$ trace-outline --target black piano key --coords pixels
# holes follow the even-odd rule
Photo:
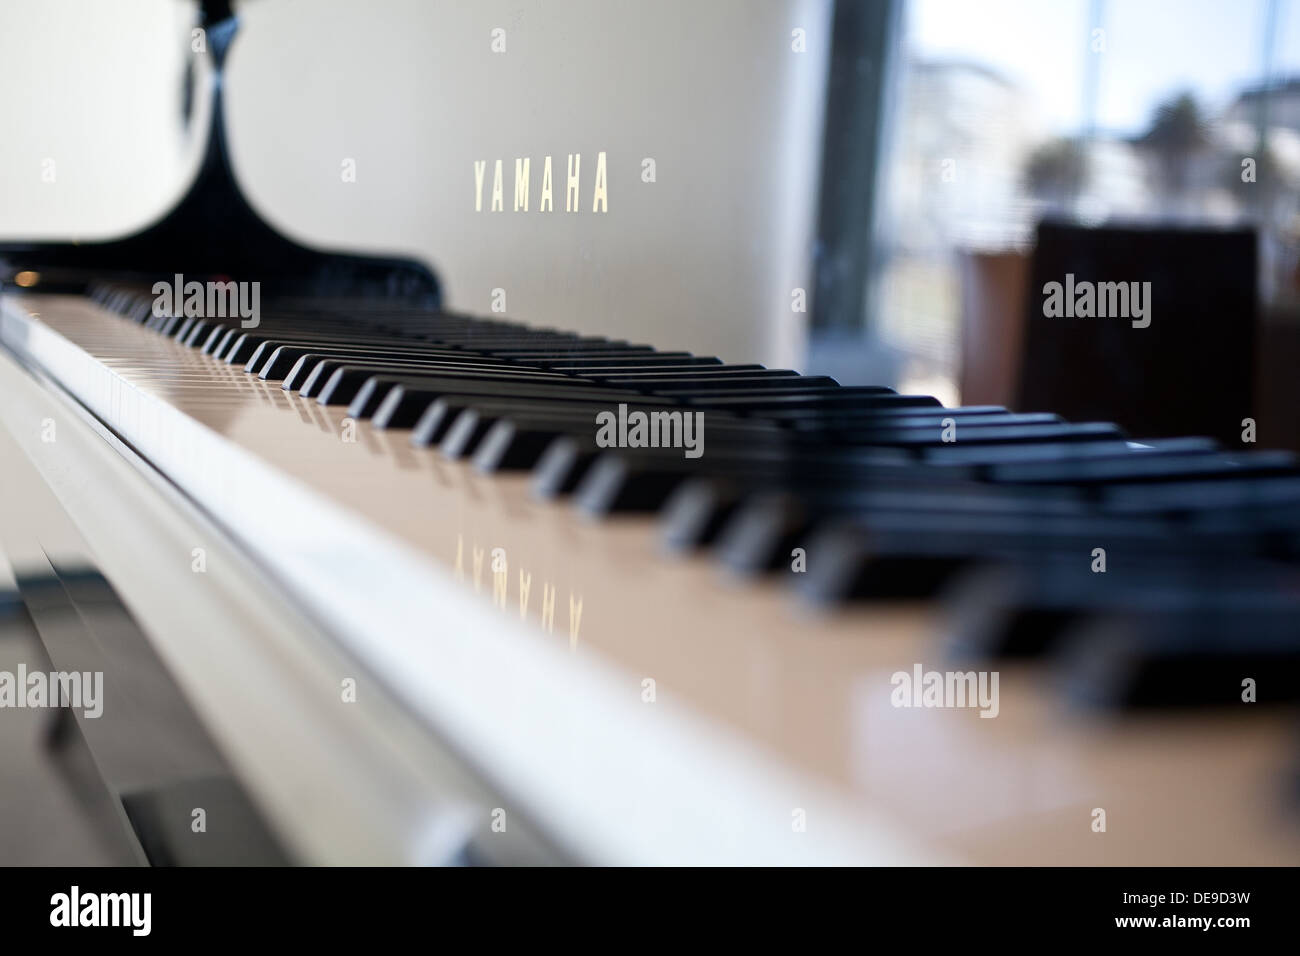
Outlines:
[[[947,421],[957,423],[962,430],[974,426],[989,426],[1016,427],[1028,425],[1064,425],[1060,417],[1044,413],[1016,414],[1003,411],[995,413],[971,415],[953,415],[960,409],[946,409],[929,412],[924,412],[912,407],[896,407],[871,410],[861,410],[846,414],[809,412],[764,414],[765,419],[787,423],[793,430],[813,433],[822,432],[838,436],[851,436],[885,428],[929,428],[941,435]]]
[[[567,343],[560,346],[543,343],[527,344],[522,342],[513,346],[491,345],[482,349],[485,354],[516,361],[539,362],[578,360],[585,358],[616,358],[658,354],[648,345],[621,346],[616,343],[598,342],[574,345]]]
[[[758,415],[777,410],[802,408],[806,409],[835,406],[869,408],[908,407],[942,407],[936,398],[925,396],[909,396],[899,395],[887,389],[851,386],[846,387],[818,389],[812,392],[781,394],[770,391],[760,391],[743,394],[731,393],[695,395],[687,394],[682,397],[686,403],[733,411],[737,413]]]
[[[841,387],[833,379],[823,376],[802,376],[772,370],[761,374],[739,373],[732,375],[696,376],[686,379],[663,376],[643,378],[622,377],[609,380],[609,384],[630,388],[649,394],[669,395],[677,397],[721,397],[726,395],[755,396],[761,397],[770,394],[797,394],[837,390]]]
[[[487,372],[498,370],[509,372],[522,371],[513,366],[477,360],[471,353],[441,355],[433,354],[407,358],[357,355],[347,356],[331,356],[309,353],[300,357],[290,366],[274,358],[267,360],[258,374],[263,380],[275,380],[281,378],[281,388],[294,391],[296,385],[304,385],[315,371],[323,365],[316,380],[322,377],[327,380],[334,370],[343,365],[353,368],[370,368],[378,375],[390,370],[394,374],[419,374],[427,370],[436,375],[438,369],[453,369],[467,372],[480,370]]]
[[[462,353],[465,357],[433,357],[418,359],[404,359],[327,356],[310,353],[299,358],[281,384],[282,389],[298,391],[302,398],[318,397],[319,392],[338,369],[345,367],[353,371],[368,370],[375,375],[403,375],[440,374],[442,369],[460,374],[481,372],[487,374],[498,372],[517,376],[524,372],[517,367],[488,361],[478,362],[469,353]]]
[[[1294,595],[1254,595],[1246,603],[1215,595],[1176,610],[1130,611],[1090,620],[1066,637],[1054,667],[1066,698],[1084,707],[1138,709],[1207,707],[1247,713],[1258,707],[1300,702],[1300,604]],[[1249,685],[1254,702],[1244,700]]]
[[[374,410],[392,388],[399,386],[417,388],[435,401],[444,396],[464,396],[475,395],[486,398],[538,401],[560,400],[577,402],[588,401],[610,404],[625,400],[627,396],[580,383],[555,384],[543,382],[520,382],[465,377],[460,379],[448,378],[438,380],[423,378],[415,385],[388,378],[375,380],[376,388],[371,391],[369,381],[364,392],[359,392],[350,409],[350,414],[365,416]],[[428,430],[421,427],[422,421],[417,423],[417,435],[424,437]],[[424,444],[413,437],[412,444]]]
[[[301,391],[307,381],[327,360],[327,356],[320,354],[309,352],[299,357],[287,373],[281,383],[281,388],[287,391]],[[310,397],[307,393],[301,395],[305,398]]]
[[[977,562],[1027,561],[1038,562],[1069,554],[1087,565],[1094,547],[1106,550],[1108,566],[1183,558],[1196,551],[1223,556],[1246,552],[1248,539],[1222,535],[1191,541],[1163,520],[1150,518],[1086,516],[959,516],[952,518],[924,515],[886,514],[870,516],[861,527],[851,520],[812,536],[807,573],[799,575],[800,592],[814,602],[901,597],[931,597],[954,579],[955,573]],[[728,565],[745,572],[753,562],[741,550],[728,555]]]
[[[682,483],[689,479],[702,476],[726,477],[738,482],[815,480],[867,481],[877,469],[892,469],[896,475],[907,459],[893,449],[808,449],[792,445],[778,432],[754,436],[742,434],[731,441],[719,440],[720,436],[709,433],[707,454],[697,459],[684,458],[683,449],[617,449],[591,458],[588,450],[589,471],[577,485],[574,506],[592,516],[624,512],[647,512],[659,509]],[[571,468],[583,465],[583,448],[580,444],[576,455],[566,463]],[[554,476],[535,484],[535,491],[557,485]]]
[[[574,491],[588,469],[588,463],[596,457],[595,453],[572,436],[562,436],[551,443],[538,461],[530,477],[530,487],[534,497],[544,500],[570,494]]]
[[[1300,502],[1300,476],[1262,476],[1212,481],[1159,481],[1103,486],[1101,493],[1101,507],[1109,512],[1129,514],[1191,512],[1238,508],[1261,508],[1291,505]]]
[[[321,405],[356,405],[356,409],[348,412],[355,417],[369,417],[392,386],[407,383],[432,389],[440,387],[455,392],[458,384],[498,386],[501,394],[525,395],[535,388],[537,394],[552,394],[554,389],[580,389],[585,387],[581,381],[562,376],[518,371],[503,371],[460,373],[450,370],[423,375],[417,373],[385,375],[367,367],[342,366],[335,369],[316,397]]]
[[[1274,594],[1289,591],[1300,593],[1300,570],[1250,559],[1236,560],[1226,568],[1221,555],[1191,553],[1152,563],[1118,554],[1105,573],[1094,572],[1092,556],[1061,556],[1034,563],[1006,563],[979,567],[955,582],[945,597],[946,616],[945,639],[950,656],[959,661],[1038,657],[1057,648],[1066,631],[1091,616],[1125,610],[1164,610],[1183,607],[1198,594]]]
[[[1018,444],[1089,442],[1107,438],[1117,438],[1123,435],[1118,426],[1108,423],[1066,423],[1061,424],[983,425],[971,425],[956,428],[956,441],[945,440],[943,426],[915,427],[885,427],[858,429],[848,433],[855,442],[864,444],[893,445],[920,448],[947,448],[958,444],[964,447],[985,446],[1003,447]]]
[[[775,569],[794,548],[800,546],[800,539],[813,520],[804,503],[797,498],[775,494],[762,494],[737,507],[717,536],[717,556],[731,570],[748,574]]]
[[[472,408],[465,408],[455,419],[439,446],[439,451],[443,457],[453,460],[467,456],[473,452],[478,443],[495,423],[495,420],[485,418]]]
[[[371,419],[372,427],[379,429],[402,428],[414,428],[428,410],[436,401],[432,393],[418,390],[409,390],[401,384],[392,387],[376,409]]]
[[[599,376],[612,383],[627,387],[639,387],[643,384],[654,385],[670,385],[680,382],[690,384],[696,382],[718,382],[726,385],[732,381],[758,382],[762,384],[771,379],[798,381],[805,378],[790,370],[768,369],[760,365],[709,365],[708,366],[677,368],[658,366],[649,368],[605,371],[588,370],[584,373],[586,377]]]
[[[338,334],[316,329],[306,335],[302,331],[270,328],[263,322],[255,332],[245,331],[235,337],[216,357],[228,364],[247,363],[252,358],[280,346],[302,346],[324,350],[332,348],[383,348],[395,351],[435,350],[440,347],[423,336],[404,342],[368,333],[364,334]]]
[[[603,457],[611,454],[611,450],[599,447],[591,440],[572,435],[565,435],[556,439],[548,446],[535,467],[531,479],[532,491],[535,497],[545,500],[574,493],[585,479],[595,463]]]
[[[416,402],[428,403],[414,426],[411,442],[414,447],[423,447],[440,442],[455,416],[464,408],[473,407],[478,411],[499,414],[559,415],[569,413],[587,423],[594,433],[596,413],[616,403],[625,403],[629,396],[619,391],[582,388],[548,395],[512,396],[486,394],[482,389],[478,394],[458,394],[437,390],[410,389],[406,386],[397,386],[416,397]],[[670,410],[675,407],[667,403],[637,402],[635,407],[650,410]],[[396,401],[391,391],[384,403],[407,400],[403,394]]]
[[[304,398],[319,398],[319,393],[331,379],[335,372],[344,367],[354,370],[370,369],[373,374],[379,375],[388,374],[392,375],[405,374],[400,363],[390,362],[351,361],[341,358],[324,357],[314,363],[302,379],[301,384],[298,388],[299,395]],[[419,374],[417,371],[408,374]]]
[[[239,332],[232,339],[221,351],[219,355],[214,353],[214,357],[227,364],[243,364],[261,342],[265,340],[262,335],[255,335],[249,332]]]
[[[723,365],[721,359],[707,356],[701,357],[682,352],[650,352],[630,357],[603,357],[574,359],[568,362],[555,362],[551,360],[515,359],[522,364],[534,365],[568,373],[583,374],[590,372],[612,372],[622,370],[632,371],[658,367],[669,369],[677,369]],[[763,366],[752,366],[759,369]]]
[[[779,568],[792,549],[807,543],[816,524],[847,508],[834,496],[809,490],[804,494],[766,490],[752,494],[736,508],[717,537],[717,557],[733,572],[750,575]],[[865,520],[861,509],[855,509],[851,512],[859,523]]]
[[[525,399],[495,398],[478,395],[450,395],[442,390],[421,389],[399,384],[390,389],[372,416],[372,426],[378,428],[415,428],[411,440],[412,446],[423,447],[441,440],[441,431],[447,426],[442,417],[452,411],[451,402],[460,401],[463,407],[471,403],[481,410],[489,408],[503,413],[568,414],[580,418],[594,430],[596,413],[616,403],[625,403],[629,397],[620,392],[593,387],[566,391],[557,396],[537,395]],[[638,401],[634,407],[650,410],[669,410],[677,406],[664,402]]]
[[[441,450],[446,457],[461,457],[478,452],[478,442],[487,437],[487,430],[503,420],[527,431],[530,445],[538,450],[533,457],[534,463],[544,449],[547,435],[553,440],[563,435],[572,435],[585,442],[594,443],[599,427],[596,420],[598,412],[609,409],[596,404],[562,407],[540,403],[530,403],[531,407],[518,404],[514,406],[475,403],[471,407],[482,427],[467,438],[456,442],[444,441]],[[745,443],[770,439],[781,435],[780,430],[764,423],[719,417],[712,422],[709,435],[714,444]],[[673,406],[632,404],[623,402],[619,405],[631,412],[644,412],[652,416],[665,415],[670,423],[673,415],[680,417],[681,409]],[[478,466],[482,470],[493,470],[495,466],[491,458],[486,456]],[[681,455],[681,450],[671,449]]]
[[[635,371],[652,369],[695,368],[722,365],[721,360],[716,357],[699,357],[683,352],[667,352],[646,351],[616,354],[584,353],[577,356],[533,355],[524,356],[508,353],[492,356],[501,360],[530,367],[545,368],[582,374],[588,371],[600,372],[606,369],[624,369]]]
[[[342,361],[319,360],[304,377],[298,389],[299,394],[303,399],[318,398],[319,392],[330,379],[336,370],[342,367]]]
[[[752,481],[761,473],[787,477],[821,470],[842,482],[870,480],[877,469],[888,469],[892,475],[904,475],[916,467],[907,452],[899,449],[843,449],[830,452],[811,450],[767,435],[760,443],[749,436],[740,448],[729,447],[732,443],[715,441],[711,431],[706,462],[693,462],[682,457],[680,450],[620,449],[616,451],[639,470],[667,472],[655,481],[671,489],[672,482],[702,475]],[[533,490],[537,497],[545,499],[573,492],[594,462],[603,455],[614,454],[614,450],[597,448],[590,440],[583,441],[574,436],[564,436],[539,461],[534,475]],[[590,496],[583,506],[594,514],[619,510],[617,482],[612,482],[600,496]]]
[[[532,407],[475,406],[475,410],[492,425],[474,451],[474,466],[485,473],[503,470],[520,470],[534,467],[552,441],[566,435],[589,441],[597,429],[592,405],[585,408],[538,407],[535,402]],[[716,443],[742,443],[768,439],[781,433],[770,425],[717,415],[710,425],[710,439]],[[673,406],[638,405],[628,405],[629,411],[644,411],[648,413],[681,411]]]
[[[266,336],[256,343],[246,362],[245,371],[253,372],[262,366],[273,351],[280,348],[318,349],[324,352],[345,353],[374,349],[403,353],[421,349],[435,347],[422,341],[405,341],[396,339],[372,338],[361,339],[327,332],[282,332],[263,328],[258,331]]]
[[[869,509],[936,510],[1024,509],[1029,504],[1024,499],[990,495],[1000,489],[963,483],[957,473],[941,473],[927,480],[910,477],[900,482],[882,468],[877,476],[855,474],[850,480],[821,482],[792,474],[756,475],[749,480],[698,480],[685,482],[664,505],[660,535],[668,551],[688,550],[710,543],[742,504],[776,492],[783,492],[782,507],[788,510],[799,509],[804,512],[801,521],[807,524],[837,514],[859,514]],[[1058,511],[1078,511],[1083,503],[1071,494],[1054,495],[1053,505]]]
[[[947,552],[938,549],[912,551],[900,550],[890,554],[889,560],[871,563],[871,555],[856,533],[846,530],[821,532],[811,537],[805,548],[807,567],[795,581],[801,598],[815,604],[830,604],[862,598],[913,599],[931,599],[961,571],[971,565],[974,557],[958,548]],[[736,559],[743,558],[742,539],[731,550]],[[730,567],[743,570],[752,562],[737,559]]]
[[[747,497],[750,491],[727,480],[695,478],[682,482],[664,503],[660,518],[660,537],[667,551],[684,552],[712,543]]]
[[[945,599],[948,621],[945,639],[949,655],[958,662],[1006,658],[1027,658],[1042,655],[1057,643],[1066,629],[1079,621],[1092,608],[1102,607],[1105,592],[1116,580],[1093,572],[1089,561],[1056,560],[1032,565],[990,564],[970,570],[955,581]]]
[[[847,483],[792,481],[779,474],[769,481],[762,475],[744,485],[732,483],[732,492],[740,500],[720,546],[723,559],[735,570],[750,574],[779,567],[791,541],[807,541],[818,524],[834,519],[868,527],[884,518],[909,514],[936,516],[955,521],[960,518],[1082,516],[1087,503],[1071,490],[1050,489],[1019,490],[955,480],[892,477],[882,468],[877,477],[859,475]],[[676,533],[681,542],[690,530],[679,526]]]
[[[204,353],[219,361],[223,360],[224,355],[230,346],[242,333],[237,326],[217,326],[202,349]]]
[[[442,390],[417,389],[402,384],[391,390],[375,414],[376,423],[386,405],[396,407],[410,402],[413,407],[424,407],[414,425],[410,443],[416,447],[424,447],[441,442],[456,415],[465,408],[473,406],[480,411],[493,411],[505,414],[546,411],[580,411],[589,416],[594,431],[596,411],[608,409],[611,404],[626,401],[627,396],[620,392],[606,391],[571,390],[555,396],[534,395],[526,398],[495,396],[481,392],[477,394],[449,393]],[[659,409],[667,410],[678,406],[638,401],[636,407],[650,410]]]
[[[1051,483],[1079,485],[1143,481],[1229,477],[1250,477],[1274,473],[1294,473],[1296,469],[1295,455],[1284,452],[1260,452],[1248,453],[1204,452],[1181,455],[1147,455],[1136,453],[1122,456],[1071,461],[1028,462],[993,466],[987,476],[993,481],[1024,484],[1033,483]]]
[[[208,321],[201,319],[197,319],[186,333],[178,339],[182,344],[191,348],[196,348],[199,343],[210,333],[211,326]]]
[[[674,380],[687,384],[706,377],[720,375],[754,375],[763,376],[767,374],[761,367],[743,368],[718,367],[714,366],[690,367],[658,366],[652,371],[655,376],[661,378],[667,375],[673,376]],[[552,370],[578,375],[588,380],[601,382],[619,387],[633,389],[637,386],[628,382],[650,373],[624,368],[613,369],[608,371],[597,369],[573,369],[567,366],[551,366]]]
[[[662,459],[648,459],[634,464],[633,470],[606,468],[592,486],[584,486],[577,505],[592,514],[629,509],[650,510],[657,494],[671,492],[686,476],[679,464],[668,457]],[[869,468],[881,459],[855,459],[853,454],[869,454],[872,441],[882,449],[929,445],[941,439],[929,429],[918,429],[914,433],[903,429],[895,432],[883,433],[875,440],[868,439],[868,449],[844,448],[846,456],[839,463],[850,468],[840,480],[867,483],[873,478]],[[1025,425],[1021,428],[992,429],[987,440],[1005,442],[1026,435],[1026,442],[1036,436],[1053,438],[1058,441],[1068,437],[1088,438],[1105,431],[1090,425],[1079,427],[1058,427],[1054,425]],[[788,447],[794,475],[804,472],[803,481],[815,480],[807,471],[815,459],[809,450],[793,445]],[[640,491],[625,497],[618,487],[624,481],[632,481]],[[695,472],[698,476],[710,473],[718,460],[715,453],[706,466],[699,466]],[[972,445],[979,441],[980,427],[969,429]],[[664,472],[646,476],[647,471]],[[763,475],[758,469],[752,476]],[[623,502],[637,501],[634,506]],[[654,495],[646,491],[655,488]]]
[[[463,437],[451,445],[447,445],[447,437],[463,412],[472,411],[476,421],[482,422],[484,432],[504,419],[514,419],[531,426],[532,431],[548,433],[552,439],[562,434],[595,431],[595,417],[598,411],[608,406],[609,398],[593,400],[587,403],[563,403],[547,401],[512,402],[492,399],[484,400],[483,396],[444,396],[437,399],[421,417],[411,441],[414,447],[423,447],[437,442],[446,457],[461,457],[472,452]],[[543,413],[541,409],[550,406],[551,412]]]
[[[204,354],[211,356],[217,345],[233,328],[227,323],[211,320],[208,324],[200,337],[196,337],[192,346]]]
[[[589,516],[604,515],[614,512],[631,513],[653,512],[658,509],[682,480],[682,474],[664,470],[636,469],[630,466],[627,457],[613,454],[599,455],[575,490],[575,505]]]
[[[926,462],[943,467],[962,466],[979,468],[985,475],[992,466],[1007,463],[1068,460],[1091,457],[1117,457],[1136,453],[1132,443],[1121,437],[1103,437],[1096,439],[1067,442],[1013,443],[998,445],[970,444],[961,445],[957,443],[928,447],[922,450],[922,457]]]
[[[339,346],[317,343],[287,344],[278,339],[265,341],[252,353],[245,366],[245,371],[257,373],[262,379],[283,380],[301,358],[309,354],[316,354],[324,358],[333,356],[356,361],[390,361],[402,363],[444,361],[483,365],[489,364],[489,360],[481,359],[463,350],[438,348],[433,346],[385,347]]]
[[[533,469],[548,447],[559,437],[553,427],[532,425],[525,420],[505,418],[496,421],[480,443],[472,461],[475,469],[483,473],[525,470]]]
[[[942,444],[920,449],[920,457],[929,464],[945,468],[956,466],[974,468],[986,473],[989,467],[1005,462],[1032,461],[1051,461],[1062,457],[1095,455],[1108,457],[1130,454],[1133,449],[1126,439],[1116,436],[1082,441],[1013,443],[999,445],[969,444]]]
[[[474,398],[482,396],[469,396],[462,394],[450,395],[437,390],[412,389],[404,385],[398,385],[386,396],[384,404],[395,403],[424,408],[414,425],[410,441],[413,447],[426,447],[440,443],[460,412],[474,404]]]

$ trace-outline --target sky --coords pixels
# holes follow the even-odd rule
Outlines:
[[[924,59],[961,59],[984,64],[1031,91],[1044,120],[1057,133],[1079,131],[1085,120],[1085,79],[1088,57],[1099,56],[1096,128],[1125,136],[1145,130],[1155,106],[1181,90],[1191,89],[1211,111],[1227,105],[1242,87],[1258,85],[1263,78],[1267,0],[1080,0],[912,0],[907,6],[908,41],[911,52]],[[1300,0],[1271,0],[1277,4],[1277,28],[1273,39],[1276,75],[1300,75]],[[1104,29],[1105,51],[1095,55],[1090,48],[1093,26]],[[1093,7],[1100,8],[1099,23],[1092,23]]]

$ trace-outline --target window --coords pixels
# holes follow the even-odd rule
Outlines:
[[[1261,290],[1266,302],[1284,307],[1300,300],[1300,0],[985,0],[912,0],[906,4],[890,131],[886,140],[867,318],[875,338],[898,356],[896,383],[906,390],[926,391],[948,401],[959,398],[960,335],[974,281],[989,260],[1028,256],[1036,223],[1049,215],[1089,223],[1113,221],[1255,222],[1261,231]]]

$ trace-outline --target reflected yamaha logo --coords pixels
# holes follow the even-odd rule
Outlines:
[[[515,157],[513,161],[513,202],[511,212],[528,212],[530,208],[531,185],[534,176],[532,157]],[[564,185],[564,209],[568,212],[577,212],[580,208],[582,165],[582,154],[567,154],[566,174]],[[606,151],[596,153],[594,175],[591,196],[591,212],[608,212]],[[553,157],[547,154],[540,163],[540,193],[536,211],[554,212],[554,176]],[[499,158],[493,161],[490,196],[487,201],[487,209],[492,212],[505,211],[504,196],[504,160]],[[483,212],[485,204],[484,192],[487,181],[488,160],[475,160],[473,164],[475,191],[474,199],[476,212]]]

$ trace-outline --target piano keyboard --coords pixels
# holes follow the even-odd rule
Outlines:
[[[231,528],[252,546],[303,512],[262,481],[272,473],[321,496],[442,569],[500,617],[525,622],[534,640],[624,675],[622,690],[648,721],[664,710],[741,742],[844,810],[816,839],[857,848],[847,828],[869,820],[871,833],[907,834],[903,846],[866,841],[857,859],[935,858],[988,864],[1293,863],[1300,860],[1293,705],[1300,694],[1300,470],[1290,454],[1225,448],[1203,438],[1132,439],[1114,425],[990,407],[944,408],[934,399],[636,344],[389,304],[303,298],[270,303],[254,330],[229,321],[151,315],[152,297],[125,286],[99,286],[90,298],[39,295],[8,300],[4,341],[96,411],[223,523],[223,501],[257,497],[268,526]],[[997,674],[996,707],[944,708],[898,692],[899,676],[937,672]],[[637,414],[678,436],[665,422],[702,421],[698,458],[682,442],[612,448],[599,439],[602,413],[626,439]],[[242,449],[263,471],[203,477],[201,447],[211,433]],[[341,633],[360,631],[371,569],[348,564],[347,543],[296,530],[353,572],[357,617],[335,622]],[[171,410],[156,422],[112,417],[123,388]],[[771,836],[786,840],[803,807],[796,783]],[[189,455],[180,474],[154,446]],[[385,644],[381,615],[374,616],[369,649]]]

